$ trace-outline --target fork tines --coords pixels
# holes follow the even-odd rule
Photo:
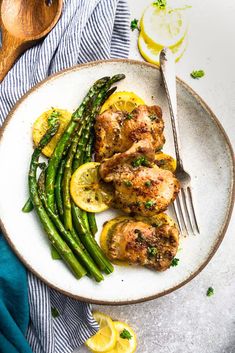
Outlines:
[[[179,228],[181,233],[183,234],[190,235],[188,234],[192,233],[195,235],[200,233],[198,223],[196,217],[194,205],[193,203],[191,187],[187,185],[187,187],[181,189],[179,193],[177,198],[173,204],[173,208]]]

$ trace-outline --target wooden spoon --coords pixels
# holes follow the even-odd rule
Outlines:
[[[33,45],[39,40],[46,36],[56,24],[61,14],[63,0],[54,0],[49,2],[48,0],[0,0],[0,24],[2,31],[2,47],[0,51],[0,82],[2,81],[19,56],[27,49]]]

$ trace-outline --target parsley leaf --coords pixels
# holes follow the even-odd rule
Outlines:
[[[124,329],[120,334],[120,336],[122,339],[126,339],[130,340],[132,337],[132,336],[128,330]]]
[[[147,187],[150,187],[151,185],[151,180],[147,180],[149,181],[146,181],[144,185]]]
[[[167,1],[165,0],[157,0],[153,2],[153,5],[158,7],[160,9],[165,9],[167,5]]]
[[[132,164],[133,167],[146,166],[148,165],[148,162],[145,156],[141,156],[139,157],[138,157],[134,160],[133,160],[131,164]]]
[[[55,307],[51,307],[51,313],[54,319],[55,318],[59,316],[59,312],[58,311]]]
[[[150,200],[146,202],[145,203],[145,208],[149,209],[153,207],[152,206],[156,203],[151,200]]]
[[[48,124],[51,128],[56,122],[58,122],[59,119],[58,119],[61,114],[60,112],[53,110],[53,111],[49,116],[47,120],[48,120]]]
[[[138,21],[140,20],[137,19],[135,19],[131,21],[131,23],[130,27],[133,32],[135,29],[138,29]]]
[[[171,263],[171,267],[174,267],[178,265],[179,259],[177,258],[173,258],[172,262]]]
[[[125,186],[130,187],[132,186],[132,182],[128,180],[126,180],[123,182]]]
[[[214,293],[214,289],[211,287],[210,286],[207,290],[206,296],[207,295],[209,297],[213,295]]]
[[[147,250],[149,256],[155,256],[157,253],[157,249],[154,247],[148,247]]]
[[[126,115],[126,119],[129,120],[131,120],[133,116],[132,117],[132,113],[131,115],[130,113]]]
[[[198,79],[204,76],[205,74],[203,70],[196,70],[192,71],[190,75],[191,75],[192,78],[197,79]]]

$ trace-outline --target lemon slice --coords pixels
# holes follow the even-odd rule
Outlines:
[[[146,41],[150,44],[153,48],[158,49],[165,47],[172,47],[176,46],[182,42],[187,32],[188,27],[188,23],[186,15],[186,11],[182,11],[178,9],[172,9],[168,7],[164,9],[160,9],[152,4],[145,10],[145,11],[141,20],[141,32]]]
[[[110,238],[112,234],[113,229],[116,224],[122,221],[130,219],[130,217],[124,216],[119,216],[107,222],[103,227],[100,237],[100,245],[103,251],[106,255],[108,257],[109,257],[108,244]],[[112,260],[114,259],[110,260],[115,264],[120,266],[124,266],[129,264],[128,263],[123,261],[117,260]]]
[[[145,103],[141,98],[134,93],[132,92],[116,92],[109,97],[103,105],[101,109],[101,113],[108,109],[118,110],[125,111],[129,113],[131,113],[136,107],[140,105],[144,105]]]
[[[112,198],[112,194],[109,185],[103,183],[99,175],[99,169],[100,163],[94,162],[90,162],[82,165],[76,170],[72,176],[70,184],[70,192],[74,202],[82,209],[88,212],[92,212],[97,213],[101,212],[109,208],[108,204]]]
[[[134,353],[136,350],[137,344],[137,340],[136,335],[132,328],[128,325],[125,323],[117,321],[114,321],[114,326],[117,332],[117,334],[116,345],[110,350],[106,352],[109,353]]]
[[[40,115],[36,120],[33,125],[33,132],[32,132],[34,144],[37,146],[45,133],[48,129],[49,125],[48,124],[48,118],[52,115],[50,114],[54,114],[58,117],[60,124],[59,128],[56,134],[42,151],[45,156],[50,157],[52,157],[51,156],[58,141],[63,133],[69,122],[71,118],[71,113],[66,110],[58,109],[59,108],[56,108],[49,110]]]
[[[139,50],[143,58],[147,61],[154,64],[159,65],[159,55],[162,49],[163,48],[156,49],[146,42],[142,34],[140,33],[138,40],[138,44]],[[174,55],[175,59],[176,62],[181,58],[185,51],[187,47],[187,36],[180,44],[172,48],[171,49]]]
[[[155,155],[155,159],[154,161],[157,166],[163,169],[170,170],[171,172],[175,172],[176,168],[176,161],[173,157],[169,155],[164,153],[161,151],[162,152],[157,152]]]
[[[115,328],[114,324],[111,318],[108,316],[100,312],[97,311],[93,313],[94,319],[98,322],[99,326],[99,331],[85,342],[86,346],[94,352],[106,352],[110,350],[115,346],[117,338],[117,332]]]

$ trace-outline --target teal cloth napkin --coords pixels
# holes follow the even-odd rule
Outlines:
[[[32,352],[25,338],[29,320],[28,289],[27,276],[25,268],[10,249],[3,236],[0,233],[0,352],[3,353],[33,353]]]

